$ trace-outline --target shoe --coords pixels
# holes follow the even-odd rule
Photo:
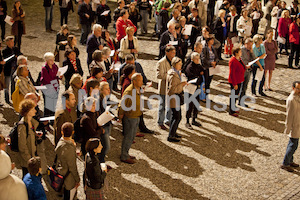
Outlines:
[[[134,164],[135,162],[133,159],[129,158],[125,160],[120,159],[122,160],[120,161],[126,163],[130,164]]]
[[[291,166],[287,165],[283,165],[283,163],[280,167],[280,168],[285,170],[289,172],[294,172],[294,170]]]
[[[258,94],[262,95],[260,96],[268,96],[263,92],[262,92]]]
[[[273,89],[269,88],[268,87],[268,91],[273,91]]]
[[[168,137],[167,141],[168,140],[170,142],[180,142],[180,140],[175,138],[176,137]]]
[[[130,159],[134,159],[133,160],[137,158],[134,156],[130,156]]]
[[[165,124],[170,127],[170,122],[166,122]]]
[[[155,132],[147,128],[145,129],[139,131],[141,132],[151,134],[153,134]]]
[[[236,113],[231,113],[230,115],[234,117],[238,117],[238,114]]]
[[[233,111],[238,114],[239,114],[239,111]]]
[[[145,135],[138,132],[136,133],[136,137],[144,137]]]
[[[193,127],[189,124],[191,123],[187,123],[185,124],[186,128],[187,128],[191,130],[193,130]]]
[[[168,130],[167,129],[164,125],[158,125],[160,129],[164,130]]]
[[[51,32],[55,32],[57,31],[51,28],[50,29]]]
[[[46,32],[51,33],[52,32],[51,29],[47,29]]]
[[[182,138],[182,136],[177,134],[175,134],[175,138]]]
[[[291,163],[290,164],[291,167],[295,167],[295,168],[299,167],[299,164],[297,164],[293,162]]]
[[[198,127],[201,127],[202,126],[201,123],[200,123],[196,121],[192,121],[192,125],[194,125]]]

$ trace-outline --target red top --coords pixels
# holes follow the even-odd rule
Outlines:
[[[234,86],[238,84],[243,82],[244,80],[245,66],[241,59],[241,61],[239,61],[235,58],[237,57],[232,56],[230,60],[229,61],[229,69],[230,67],[228,82],[230,83]]]
[[[127,19],[125,22],[122,17],[119,17],[116,23],[116,28],[117,34],[116,32],[117,40],[120,42],[122,38],[124,38],[126,35],[126,28],[131,26],[135,28],[135,33],[137,30],[137,29],[135,25],[130,21],[132,20]]]
[[[289,29],[289,42],[292,43],[298,44],[300,43],[299,39],[300,41],[299,29],[297,24],[295,23],[297,22],[292,22],[294,23],[290,24]]]
[[[291,23],[292,22],[290,18],[280,18],[278,24],[278,32],[279,36],[284,37],[286,37],[288,34],[289,30],[289,26]]]
[[[122,97],[125,90],[131,83],[131,79],[127,77],[126,77],[123,82],[122,87],[121,95]]]

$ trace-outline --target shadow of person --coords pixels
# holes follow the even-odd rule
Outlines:
[[[15,123],[19,121],[19,116],[12,107],[6,108],[8,107],[0,107],[0,111],[2,114],[4,119],[6,119],[6,121],[1,121],[0,123],[5,124],[11,127],[13,127]]]

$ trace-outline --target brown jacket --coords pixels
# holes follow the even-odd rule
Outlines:
[[[62,137],[59,141],[55,150],[57,157],[57,169],[60,174],[64,176],[66,175],[69,170],[69,175],[65,177],[64,181],[64,185],[66,189],[66,190],[70,190],[74,188],[76,184],[80,181],[80,179],[77,168],[76,159],[77,155],[76,154],[76,147],[74,141],[66,140]]]
[[[179,102],[176,102],[176,98],[174,98],[175,93],[176,94],[180,94],[183,90],[183,86],[182,86],[180,78],[177,72],[176,72],[173,68],[169,70],[167,76],[167,90],[168,98],[167,102],[171,102],[169,104],[170,108],[175,108],[179,106],[180,106],[179,98],[178,96],[177,100]],[[173,94],[173,98],[172,96]],[[177,103],[177,105],[175,104]]]
[[[61,110],[56,112],[55,115],[54,127],[55,131],[55,144],[57,144],[62,135],[61,134],[61,129],[62,125],[66,122],[69,122],[74,123],[76,121],[77,117],[76,111],[73,109],[72,108],[70,113],[66,108],[65,110]]]
[[[166,57],[165,55],[163,58],[158,61],[157,66],[157,77],[159,80],[159,88],[158,86],[159,94],[161,95],[165,95],[166,93],[166,80],[168,71],[171,69],[171,66]]]
[[[27,33],[25,31],[25,25],[24,21],[25,17],[21,17],[22,14],[23,16],[23,10],[24,9],[20,8],[20,12],[18,14],[17,11],[18,10],[12,9],[12,17],[14,22],[12,26],[11,33],[13,35],[17,36],[19,31],[18,25],[20,21],[21,22],[23,27],[23,31],[22,34],[23,34]]]
[[[132,93],[135,89],[133,85],[133,83],[126,88],[124,92],[121,100],[118,106],[118,111],[119,115],[124,115],[128,117],[129,118],[137,118],[141,116],[142,114],[142,110],[141,112],[140,106],[141,94],[136,92],[136,100],[134,101],[136,108],[132,109],[131,109],[128,111],[124,111],[122,107],[122,104],[126,106],[128,109],[131,108],[132,104],[132,102],[130,98],[125,98],[125,96],[132,96]],[[126,101],[123,103],[121,102]]]
[[[32,118],[31,121],[32,125],[34,128],[34,130],[30,129],[33,127],[28,127],[28,135],[27,137],[26,126],[24,125],[23,124],[18,126],[18,139],[19,155],[20,165],[23,167],[27,167],[27,161],[31,158],[35,156],[36,156],[36,150],[37,152],[36,143],[36,135],[35,131],[39,124],[39,122]],[[26,117],[24,119],[24,117],[19,121],[24,121],[27,123],[28,121]]]

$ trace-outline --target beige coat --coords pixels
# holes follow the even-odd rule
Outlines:
[[[31,127],[28,127],[28,137],[26,131],[26,126],[24,125],[19,125],[18,128],[18,139],[19,155],[20,165],[23,167],[27,167],[27,163],[29,159],[35,156],[36,156],[37,149],[36,144],[36,135],[35,131],[39,124],[39,122],[34,119],[31,119],[31,122],[34,128],[34,130],[31,129]],[[24,117],[19,121],[23,121],[25,120],[26,124],[28,120],[25,116],[25,118]]]
[[[287,114],[285,126],[285,133],[290,135],[289,136],[289,137],[294,138],[299,138],[300,136],[300,97],[299,95],[295,95],[293,91],[289,96],[286,102],[287,112]]]
[[[61,134],[61,129],[62,125],[66,122],[69,122],[74,123],[76,121],[77,117],[77,115],[75,109],[71,109],[71,112],[70,112],[66,109],[64,110],[60,110],[55,113],[54,129],[55,131],[55,144],[57,144],[62,135]]]
[[[168,72],[171,68],[171,66],[166,57],[165,55],[163,58],[158,61],[157,66],[157,77],[159,80],[159,84],[158,88],[160,96],[161,95],[166,95],[166,84],[167,74]]]
[[[167,87],[168,101],[166,102],[170,102],[169,107],[171,108],[175,108],[180,106],[179,96],[178,98],[174,98],[175,96],[172,97],[172,95],[179,94],[183,91],[183,86],[181,83],[180,77],[179,76],[177,72],[176,72],[173,68],[169,70],[167,76]]]
[[[121,38],[120,47],[119,57],[125,59],[125,56],[129,54],[131,54],[131,49],[129,49],[129,42],[127,34],[122,40]],[[133,37],[133,41],[134,47],[139,53],[140,49],[137,37]],[[137,53],[134,54],[135,58],[136,60],[138,56],[138,54]]]
[[[207,5],[201,0],[199,0],[197,7],[196,7],[195,2],[195,0],[192,0],[188,5],[191,11],[194,8],[197,8],[198,10],[198,15],[201,20],[201,27],[202,27],[206,26],[207,12],[206,7],[207,9]]]

